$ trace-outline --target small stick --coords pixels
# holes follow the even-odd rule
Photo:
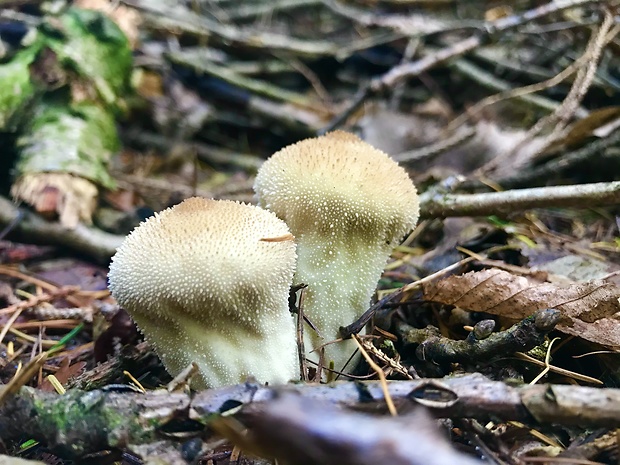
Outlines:
[[[612,205],[620,203],[620,181],[612,182],[584,184],[562,186],[542,187],[526,189],[516,189],[500,192],[470,194],[426,193],[421,196],[421,218],[442,218],[460,216],[471,216],[502,215],[535,208],[555,208],[562,207],[589,208],[606,205]]]
[[[380,380],[381,385],[385,396],[385,401],[389,411],[392,416],[397,416],[398,414],[395,406],[389,392],[386,379],[385,374],[381,368],[375,363],[364,348],[359,339],[357,335],[353,335],[352,339],[355,342],[363,356],[372,368],[377,374]]]
[[[301,380],[305,382],[309,381],[307,363],[305,355],[305,348],[303,331],[304,321],[304,311],[305,287],[300,290],[299,302],[297,306],[297,342],[299,362],[300,366]]]

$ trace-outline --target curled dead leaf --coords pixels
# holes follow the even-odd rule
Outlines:
[[[543,308],[554,308],[561,311],[562,317],[557,329],[565,333],[577,336],[595,343],[613,347],[620,347],[620,288],[613,283],[602,279],[592,280],[578,283],[560,284],[536,281],[498,269],[489,269],[457,276],[451,276],[444,279],[426,284],[423,288],[425,300],[456,306],[469,311],[484,312],[517,320],[524,318]]]

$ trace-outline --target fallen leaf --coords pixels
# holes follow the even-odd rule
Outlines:
[[[484,312],[517,320],[525,318],[539,309],[554,308],[562,311],[562,318],[557,330],[606,346],[620,347],[620,288],[609,281],[598,279],[579,283],[559,284],[539,282],[498,269],[489,269],[457,276],[453,276],[427,284],[423,287],[425,300],[451,305],[470,311]]]
[[[63,386],[67,383],[69,379],[76,376],[81,373],[86,365],[86,362],[81,361],[70,365],[71,360],[69,358],[65,358],[61,363],[58,370],[54,374],[57,379]],[[39,388],[44,391],[52,392],[55,390],[51,383],[48,379],[44,379]]]
[[[616,106],[604,107],[591,112],[588,116],[577,121],[569,129],[569,131],[565,138],[561,141],[561,145],[565,147],[570,147],[575,146],[583,142],[587,138],[592,136],[598,128],[602,127],[620,116],[620,107]]]

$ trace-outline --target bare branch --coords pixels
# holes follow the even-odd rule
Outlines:
[[[421,196],[421,218],[440,218],[458,216],[470,216],[503,215],[534,208],[572,207],[577,208],[587,208],[620,203],[620,182],[616,182],[546,187],[526,189],[517,189],[500,192],[473,194],[453,194],[428,191]]]

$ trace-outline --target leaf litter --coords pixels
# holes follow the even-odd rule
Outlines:
[[[451,276],[442,280],[423,285],[424,300],[455,306],[465,310],[488,313],[516,320],[520,320],[540,309],[553,308],[560,310],[562,317],[557,329],[567,334],[573,335],[612,348],[620,347],[620,288],[612,282],[602,279],[570,284],[558,284],[546,282],[537,282],[529,277],[521,276],[497,269],[490,269],[479,271],[473,271],[460,276]]]

